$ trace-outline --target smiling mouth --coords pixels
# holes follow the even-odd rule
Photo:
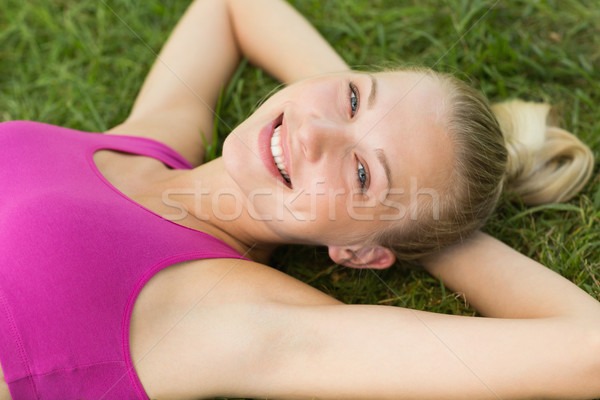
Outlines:
[[[281,121],[274,129],[271,139],[271,145],[270,147],[272,156],[275,164],[279,172],[285,181],[289,184],[291,184],[289,174],[284,163],[283,148],[281,142],[280,130],[282,123],[281,125]]]

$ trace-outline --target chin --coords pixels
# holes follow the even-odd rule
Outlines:
[[[243,167],[243,157],[240,153],[237,145],[240,141],[235,139],[231,140],[231,135],[226,138],[224,142],[222,150],[222,157],[226,172],[234,181],[238,182],[239,179],[236,179],[239,172],[244,170]]]
[[[249,185],[257,184],[256,169],[256,158],[251,152],[247,145],[242,142],[243,141],[229,135],[224,142],[222,152],[222,157],[225,170],[227,174],[242,192],[246,194],[250,190]]]

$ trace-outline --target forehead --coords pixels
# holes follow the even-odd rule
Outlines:
[[[444,87],[438,79],[427,74],[415,72],[388,72],[375,74],[377,81],[377,102],[373,109],[373,115],[379,122],[374,130],[383,133],[378,135],[381,147],[386,151],[392,171],[392,187],[403,189],[408,192],[412,183],[416,182],[419,188],[441,188],[449,178],[452,170],[453,156],[453,144],[450,139],[445,125],[447,109],[445,99]]]

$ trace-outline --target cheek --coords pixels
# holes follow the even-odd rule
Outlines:
[[[336,222],[341,223],[349,219],[348,210],[348,199],[347,195],[344,190],[340,189],[329,192],[327,198],[327,207],[328,215],[329,219]]]
[[[340,212],[340,216],[336,215],[337,209],[341,211],[344,207],[343,204],[338,204],[332,203],[336,200],[328,197],[325,191],[313,192],[306,190],[300,190],[292,193],[280,191],[274,196],[266,196],[256,199],[254,206],[270,216],[273,221],[283,223],[286,227],[298,233],[304,233],[321,236],[335,228],[338,223],[338,218],[343,221],[343,213]]]

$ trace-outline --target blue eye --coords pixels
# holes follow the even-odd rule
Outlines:
[[[368,175],[366,170],[365,168],[360,161],[358,161],[357,176],[360,188],[362,194],[366,191],[368,179]]]
[[[358,110],[359,106],[359,93],[357,87],[352,83],[349,84],[350,92],[350,101],[351,117],[355,117],[354,116]]]

